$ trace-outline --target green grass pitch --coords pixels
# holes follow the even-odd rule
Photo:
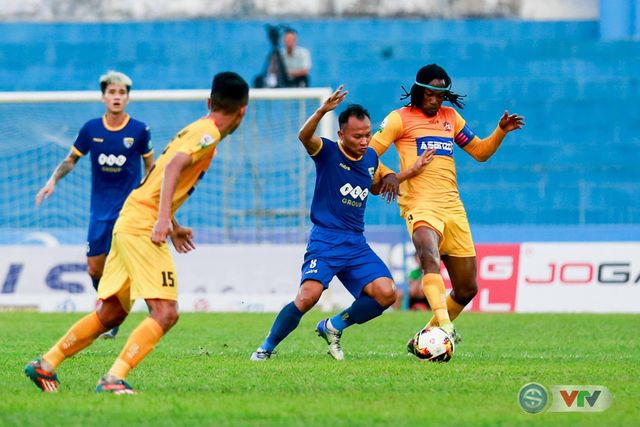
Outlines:
[[[304,317],[299,328],[280,345],[278,354],[266,363],[250,363],[249,357],[268,331],[275,314],[183,314],[177,325],[127,380],[143,393],[135,396],[98,395],[93,391],[97,380],[111,365],[132,328],[144,317],[136,313],[126,321],[116,341],[98,341],[60,367],[61,391],[54,395],[42,393],[23,375],[23,365],[49,348],[80,314],[0,313],[0,426],[50,425],[55,426],[169,425],[254,426],[376,426],[477,425],[488,426],[541,425],[566,426],[637,425],[640,415],[640,344],[638,315],[464,314],[455,322],[464,339],[450,364],[427,364],[405,354],[405,342],[427,319],[428,314],[415,312],[390,312],[367,324],[352,327],[342,335],[346,361],[337,363],[326,354],[326,344],[312,332],[322,313],[313,310]],[[613,405],[601,413],[557,413],[525,414],[516,401],[519,389],[530,381],[548,386],[557,384],[604,385],[613,393]]]

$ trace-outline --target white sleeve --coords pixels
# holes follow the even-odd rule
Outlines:
[[[312,64],[310,51],[308,49],[304,48],[300,48],[301,52],[302,62],[303,65],[302,68],[310,71]]]

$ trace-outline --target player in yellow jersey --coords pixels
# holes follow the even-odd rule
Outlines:
[[[112,367],[96,386],[97,391],[118,394],[134,394],[134,390],[125,380],[128,374],[154,347],[161,337],[173,327],[178,320],[177,299],[178,280],[174,263],[165,240],[170,237],[177,251],[183,253],[195,249],[190,228],[180,226],[173,217],[176,211],[189,196],[208,168],[219,142],[237,128],[243,119],[248,101],[249,87],[242,77],[233,72],[223,72],[214,76],[209,101],[209,114],[185,127],[170,142],[140,185],[128,197],[115,224],[112,243],[98,291],[99,307],[93,312],[80,320],[46,353],[26,366],[25,373],[44,392],[57,392],[59,383],[55,370],[65,360],[88,346],[103,332],[122,323],[127,316],[135,299],[144,298],[151,314],[135,328]]]
[[[490,158],[499,147],[507,133],[521,128],[524,124],[523,117],[505,111],[492,135],[482,139],[476,136],[456,110],[441,104],[446,100],[461,109],[464,105],[461,101],[461,96],[451,91],[451,79],[445,70],[436,64],[423,66],[417,73],[416,80],[411,88],[409,105],[389,113],[369,144],[380,156],[394,143],[400,158],[400,170],[405,171],[426,150],[435,148],[435,158],[422,172],[401,184],[398,203],[415,247],[423,273],[423,289],[434,315],[428,325],[439,326],[458,340],[452,322],[477,293],[476,270],[476,254],[465,210],[458,191],[453,151],[456,145],[477,160],[483,162]],[[444,263],[451,279],[453,290],[447,298],[444,283],[440,273],[441,258]]]

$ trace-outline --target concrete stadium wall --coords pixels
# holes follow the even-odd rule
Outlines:
[[[394,0],[308,0],[303,3],[295,0],[219,0],[213,1],[191,0],[81,0],[4,0],[0,12],[0,21],[86,22],[205,18],[293,17],[303,18],[322,17],[397,17],[454,18],[477,17],[505,17],[527,19],[596,19],[598,15],[598,0],[405,0],[401,2]]]

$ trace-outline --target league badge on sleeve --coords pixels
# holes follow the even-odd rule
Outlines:
[[[215,142],[215,139],[210,135],[206,133],[204,133],[201,138],[200,141],[200,146],[201,148],[205,148]]]
[[[386,117],[381,123],[377,131],[377,133],[378,133],[382,132],[388,123],[388,119]]]

